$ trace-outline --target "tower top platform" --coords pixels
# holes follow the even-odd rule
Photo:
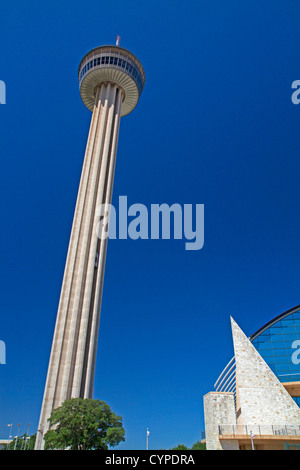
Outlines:
[[[80,63],[78,71],[80,94],[83,102],[90,111],[93,111],[95,100],[95,90],[100,84],[109,82],[115,84],[122,90],[122,95],[121,116],[129,114],[136,106],[145,84],[145,73],[142,65],[135,55],[126,49],[119,46],[109,45],[105,45],[94,48],[84,56]]]

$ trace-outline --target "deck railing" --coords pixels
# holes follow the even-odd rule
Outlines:
[[[239,435],[260,436],[270,435],[277,436],[300,436],[300,425],[268,425],[262,424],[264,425],[219,425],[219,436],[234,435]]]

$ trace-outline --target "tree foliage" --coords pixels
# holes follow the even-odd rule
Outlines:
[[[196,441],[190,449],[186,446],[184,444],[180,444],[170,450],[206,450],[206,448],[205,444],[200,442],[201,441]]]
[[[197,441],[196,444],[195,442],[191,448],[191,450],[206,450],[206,446],[203,442],[202,444],[201,441]]]
[[[35,441],[36,437],[36,433],[30,436],[26,433],[22,435],[14,438],[10,443],[5,445],[2,450],[34,450]]]
[[[183,444],[178,444],[177,446],[171,449],[172,450],[188,450],[188,448]]]
[[[45,449],[58,449],[85,450],[107,450],[109,446],[113,447],[125,440],[125,432],[122,425],[122,417],[116,415],[104,401],[89,399],[74,398],[65,401],[62,405],[54,410],[49,418],[50,430],[44,435],[45,445]]]

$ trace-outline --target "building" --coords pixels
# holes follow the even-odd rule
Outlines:
[[[6,449],[4,448],[13,441],[12,440],[12,439],[0,439],[0,450]]]
[[[84,104],[92,112],[92,116],[68,250],[46,382],[35,449],[43,449],[43,436],[48,429],[48,419],[52,411],[68,398],[92,398],[101,304],[107,242],[107,224],[102,221],[102,217],[109,217],[107,205],[111,204],[120,118],[130,113],[136,106],[145,84],[145,72],[139,60],[129,51],[120,47],[117,39],[117,45],[96,47],[84,56],[79,66],[78,74],[80,94]],[[105,208],[104,212],[98,212],[99,207]]]
[[[247,338],[235,321],[231,317],[231,324],[234,348],[234,356],[224,369],[214,385],[214,391],[210,392],[204,396],[205,434],[206,446],[208,450],[243,450],[252,449],[261,450],[300,449],[300,304],[278,316],[257,330],[251,337]]]

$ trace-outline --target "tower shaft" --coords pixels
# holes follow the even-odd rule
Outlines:
[[[59,304],[52,346],[37,438],[36,449],[43,448],[43,435],[48,429],[49,425],[47,421],[53,409],[59,406],[64,400],[72,398],[92,398],[100,315],[100,310],[104,275],[107,241],[98,237],[96,210],[101,204],[111,204],[117,145],[121,112],[122,92],[118,86],[109,82],[99,84],[95,91],[95,100],[83,166],[73,222]]]

